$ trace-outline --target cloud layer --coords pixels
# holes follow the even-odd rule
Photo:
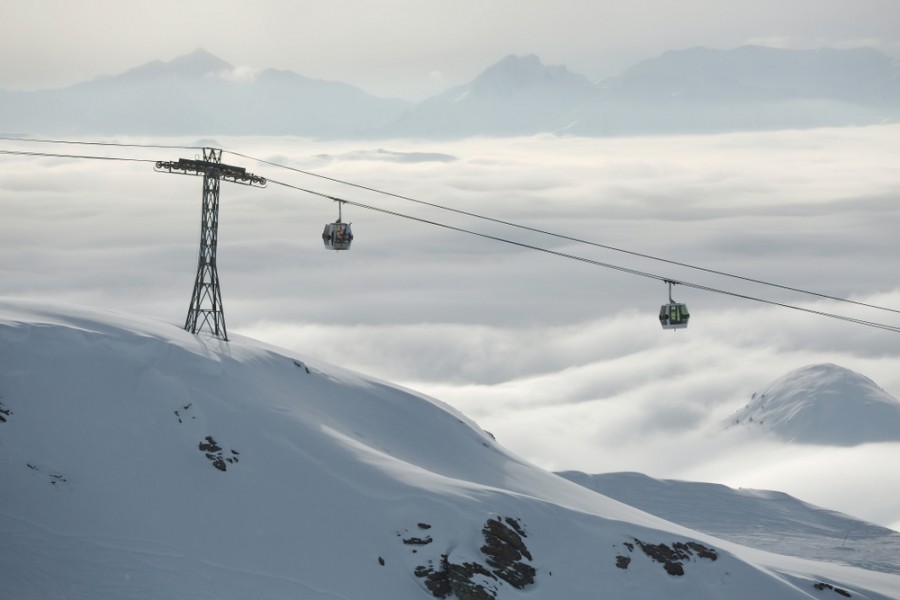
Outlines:
[[[342,209],[356,236],[349,253],[329,253],[321,244],[322,225],[338,217],[335,202],[273,183],[265,190],[222,184],[218,261],[228,329],[412,387],[457,406],[518,453],[548,468],[594,472],[636,470],[658,477],[719,481],[730,485],[783,490],[815,503],[898,528],[899,509],[880,500],[900,492],[900,480],[882,466],[899,448],[888,443],[848,449],[787,446],[721,427],[721,421],[778,376],[808,363],[831,362],[858,371],[900,397],[897,334],[679,285],[672,294],[692,308],[687,331],[661,331],[655,315],[668,293],[662,282],[349,205]],[[401,195],[643,254],[888,307],[900,307],[897,279],[900,176],[897,126],[712,136],[610,139],[540,137],[423,144],[399,140],[373,148],[363,143],[244,138],[216,140],[227,149]],[[153,173],[151,164],[3,156],[1,294],[63,300],[158,316],[180,325],[184,320],[197,259],[200,179]],[[829,301],[481,220],[225,154],[224,160],[276,181],[492,236],[731,292],[897,326],[897,314]],[[193,154],[187,150],[110,149],[110,154],[167,160]]]

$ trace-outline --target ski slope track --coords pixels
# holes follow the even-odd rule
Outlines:
[[[534,466],[513,455],[467,417],[435,399],[239,336],[228,342],[184,332],[176,325],[118,313],[0,298],[0,564],[0,599],[338,599],[517,598],[542,599],[614,597],[687,599],[900,598],[900,575],[754,549],[667,521]]]

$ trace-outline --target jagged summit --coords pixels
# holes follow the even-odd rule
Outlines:
[[[594,89],[593,84],[583,76],[573,73],[564,66],[545,66],[538,56],[532,54],[525,56],[509,55],[489,67],[479,75],[467,86],[476,94],[485,94],[508,95],[530,91],[538,91],[545,93],[556,90],[567,93],[590,94]]]
[[[900,402],[867,377],[834,364],[816,364],[797,369],[776,380],[764,389],[753,394],[750,402],[726,421],[726,426],[743,425],[757,427],[785,440],[803,443],[847,446],[875,442],[900,440]]]
[[[536,55],[520,56],[510,55],[490,66],[470,82],[450,89],[417,105],[396,121],[379,130],[381,135],[394,136],[428,136],[453,138],[471,135],[518,135],[557,130],[570,121],[570,115],[595,94],[595,87],[587,78],[573,73],[562,66],[545,66]]]
[[[179,56],[167,62],[156,60],[134,68],[110,79],[125,81],[147,79],[162,77],[174,77],[188,79],[194,79],[221,74],[234,70],[232,65],[201,48],[197,48],[193,52]]]
[[[179,56],[166,63],[171,68],[186,73],[190,72],[203,74],[220,70],[233,68],[232,65],[202,48],[198,48],[187,54]]]

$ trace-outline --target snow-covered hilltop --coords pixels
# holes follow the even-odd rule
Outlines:
[[[867,377],[833,364],[818,364],[797,369],[776,380],[766,388],[753,394],[750,402],[727,420],[725,426],[748,425],[769,432],[784,440],[802,443],[846,446],[867,443],[900,440],[900,402]]]
[[[900,575],[762,552],[676,525],[537,468],[512,455],[465,416],[431,398],[236,336],[231,342],[190,335],[174,325],[120,314],[0,299],[0,565],[0,597],[21,600],[54,598],[379,599],[520,597],[523,591],[532,599],[613,597],[620,598],[900,598]]]

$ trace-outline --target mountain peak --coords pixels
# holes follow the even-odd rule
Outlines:
[[[539,57],[534,54],[530,54],[522,56],[511,54],[503,58],[487,69],[487,71],[494,69],[527,69],[531,70],[544,69],[545,67]]]
[[[867,377],[838,365],[827,363],[806,366],[790,372],[771,383],[767,388],[753,394],[751,401],[728,420],[727,425],[745,424],[758,426],[786,440],[805,443],[848,446],[872,442],[900,440],[900,402]]]
[[[572,73],[565,66],[548,66],[543,64],[537,55],[531,54],[525,56],[509,55],[489,67],[473,80],[470,85],[473,90],[481,93],[512,94],[523,90],[561,88],[573,91],[589,92],[593,90],[593,84],[583,76]]]
[[[472,135],[524,135],[557,130],[569,121],[569,115],[595,93],[594,85],[583,76],[572,73],[562,66],[547,66],[534,54],[525,56],[509,55],[490,66],[469,83],[455,87],[420,104],[401,118],[383,129],[384,134],[395,136],[420,135],[458,137]]]
[[[151,79],[161,77],[174,77],[186,79],[196,79],[232,70],[233,66],[201,48],[198,48],[187,54],[179,56],[167,62],[156,60],[134,68],[112,79],[124,80],[129,79]]]
[[[230,64],[220,59],[202,48],[198,48],[187,54],[176,57],[167,63],[171,68],[183,72],[193,72],[203,74],[233,68]]]

